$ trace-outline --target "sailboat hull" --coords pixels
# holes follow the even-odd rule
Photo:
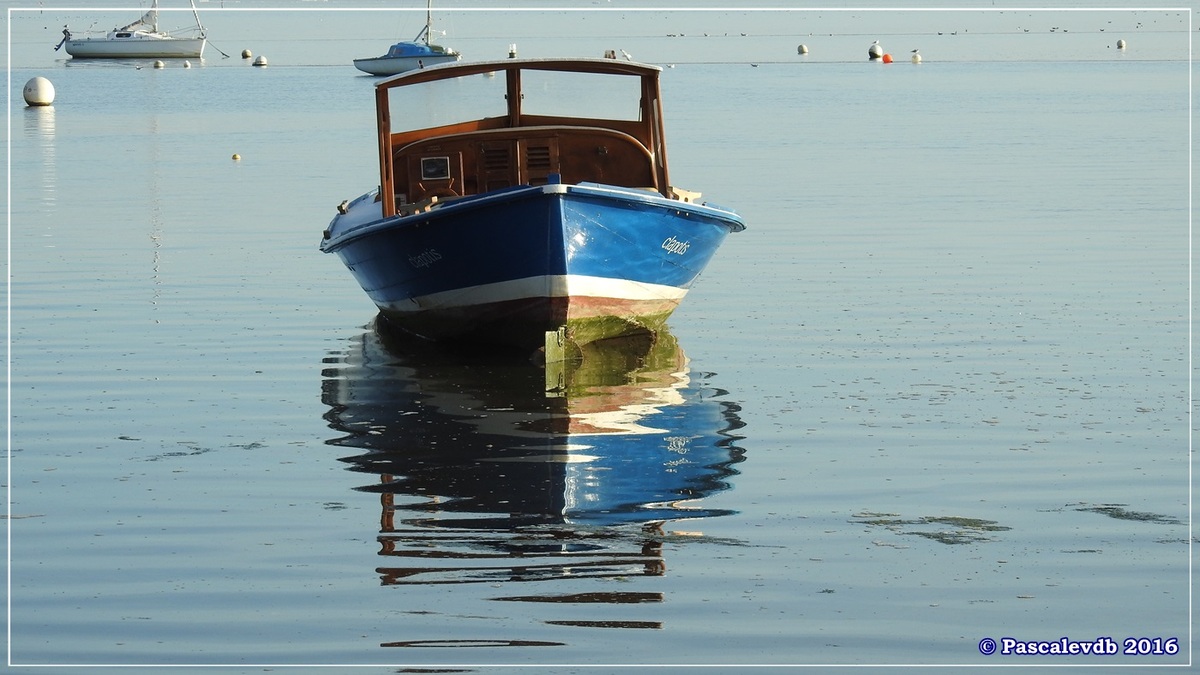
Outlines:
[[[374,75],[380,76],[393,75],[425,67],[458,61],[460,57],[457,53],[451,55],[432,53],[426,55],[414,56],[384,56],[373,58],[354,59],[354,66],[361,71]]]
[[[64,47],[68,54],[75,58],[202,58],[206,42],[206,38],[177,38],[142,32],[113,32],[103,37],[72,39],[66,41]]]

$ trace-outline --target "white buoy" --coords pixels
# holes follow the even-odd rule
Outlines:
[[[250,49],[244,49],[241,53],[241,57],[244,59],[248,59],[252,57],[253,55]]]
[[[44,77],[38,76],[29,80],[24,87],[23,92],[24,99],[29,106],[48,106],[52,104],[55,96],[55,90],[51,82]]]
[[[186,60],[185,59],[183,66],[185,69],[190,68],[192,67],[190,61]]]
[[[515,43],[509,45],[508,52],[508,58],[513,59],[517,58],[517,47]]]
[[[922,62],[922,58],[919,53],[919,50],[915,49],[912,52],[911,62],[914,64],[919,64]]]
[[[1127,44],[1125,40],[1120,38],[1117,42],[1117,49],[1123,50],[1126,49]]]
[[[164,62],[160,60],[156,60],[152,66],[156,69],[161,69],[165,68],[165,66]]]
[[[242,159],[241,158],[240,154],[236,153],[234,153],[230,158],[234,161],[239,161]]]
[[[797,53],[801,55],[806,55],[809,51],[808,46],[804,44],[800,44],[797,48]]]
[[[868,52],[869,56],[869,60],[878,60],[883,57],[883,51],[877,39],[870,47]]]
[[[260,55],[254,60],[252,65],[258,67],[263,67],[268,65],[267,58],[266,60],[265,56]]]

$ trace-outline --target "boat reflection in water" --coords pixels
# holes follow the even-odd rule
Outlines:
[[[544,370],[522,359],[505,359],[404,341],[372,326],[355,338],[346,353],[329,357],[322,386],[327,422],[344,435],[326,442],[356,451],[343,459],[352,469],[378,478],[361,489],[381,494],[380,554],[387,560],[378,569],[383,585],[489,583],[664,574],[663,542],[688,534],[664,531],[663,523],[723,515],[730,511],[705,507],[704,498],[727,488],[744,451],[736,445],[739,407],[705,382],[710,375],[693,371],[670,333],[586,345],[582,362]],[[549,602],[659,602],[661,593],[575,593],[491,599]]]

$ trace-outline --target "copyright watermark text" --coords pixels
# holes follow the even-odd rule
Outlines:
[[[1119,641],[1109,637],[1099,637],[1093,640],[1076,640],[1066,637],[1051,641],[1033,640],[1022,640],[1010,637],[1003,637],[998,640],[986,636],[978,642],[979,652],[985,656],[998,655],[1087,655],[1102,656],[1125,655],[1142,656],[1179,654],[1179,638],[1148,637],[1128,638]]]

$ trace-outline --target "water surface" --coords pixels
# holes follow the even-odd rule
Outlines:
[[[218,52],[190,68],[68,62],[51,50],[62,24],[88,25],[83,10],[14,12],[11,29],[11,660],[17,664],[204,664],[257,672],[273,666],[453,667],[630,665],[1153,664],[1189,663],[1189,178],[1188,17],[1175,12],[544,12],[447,12],[438,22],[468,58],[503,58],[512,42],[523,56],[596,55],[617,47],[662,66],[673,180],[745,215],[748,231],[731,237],[675,316],[660,352],[603,358],[572,397],[544,397],[544,373],[526,365],[390,345],[372,327],[374,309],[338,262],[316,248],[336,204],[376,184],[371,83],[348,63],[413,32],[407,12],[237,12],[201,6]],[[1179,638],[1177,655],[1058,658],[981,655],[980,639]],[[35,74],[51,78],[58,92],[53,109],[25,109],[19,88]],[[919,47],[925,63],[867,64],[866,47],[876,38],[900,57]],[[235,56],[247,47],[272,63],[256,69]]]

